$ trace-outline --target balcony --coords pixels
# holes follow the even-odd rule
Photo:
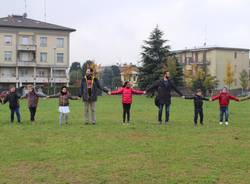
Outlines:
[[[20,51],[36,51],[36,45],[24,45],[20,44],[19,46],[18,44],[17,50]]]
[[[17,65],[17,66],[28,67],[35,67],[36,65],[36,64],[35,60],[27,61],[18,60]]]
[[[16,81],[16,74],[2,74],[4,73],[0,74],[0,83],[15,83]]]
[[[52,82],[57,83],[67,83],[70,81],[66,78],[54,78],[54,80],[49,81],[51,82],[54,83]]]

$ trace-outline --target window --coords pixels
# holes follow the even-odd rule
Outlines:
[[[12,43],[12,36],[7,35],[4,37],[4,41],[5,45],[11,45]]]
[[[47,37],[40,37],[40,47],[47,47]]]
[[[45,72],[43,70],[39,70],[38,76],[41,77],[45,77]]]
[[[31,58],[29,53],[27,52],[21,52],[19,55],[20,61],[25,62],[33,61],[32,60],[32,58]]]
[[[40,55],[40,62],[47,62],[47,53],[43,52],[41,52]]]
[[[57,48],[64,48],[64,38],[57,38]]]
[[[21,44],[24,45],[29,45],[29,36],[22,36],[21,40]]]
[[[237,52],[234,52],[234,59],[237,59]]]
[[[57,62],[59,63],[63,63],[64,61],[64,54],[62,53],[57,53]]]
[[[10,51],[5,51],[4,54],[4,60],[7,61],[11,61],[12,59],[12,52]]]
[[[21,77],[28,76],[29,72],[28,73],[28,69],[20,69],[20,73],[19,71]]]

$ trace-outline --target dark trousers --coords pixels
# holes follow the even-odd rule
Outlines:
[[[123,123],[125,123],[126,119],[127,116],[127,122],[131,121],[130,120],[130,112],[131,104],[127,104],[123,103]]]
[[[35,121],[36,107],[29,107],[30,115],[30,120],[31,122]]]
[[[203,109],[201,108],[195,108],[194,115],[194,121],[195,125],[197,125],[198,117],[200,117],[200,124],[203,124],[203,117],[204,117],[203,113]]]
[[[223,121],[225,115],[225,121],[228,122],[229,115],[228,110],[228,106],[222,106],[224,107],[220,107],[220,122],[224,122]]]
[[[19,109],[19,107],[15,107],[17,108],[13,108],[9,109],[11,110],[11,121],[13,124],[14,120],[14,114],[16,113],[18,123],[22,122],[21,121],[21,117]]]
[[[162,120],[162,112],[165,105],[165,122],[167,123],[169,120],[170,104],[159,104],[158,119],[158,120],[161,124]]]

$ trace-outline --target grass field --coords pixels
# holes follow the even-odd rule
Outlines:
[[[13,184],[47,183],[70,184],[127,184],[131,183],[138,184],[178,184],[187,183],[194,184],[198,183],[203,184],[241,184],[250,183],[250,116],[249,111],[250,101],[239,103],[231,103],[229,127],[218,125],[218,102],[204,103],[205,117],[205,126],[194,128],[193,123],[193,101],[177,98],[173,99],[171,110],[170,125],[157,125],[156,116],[157,110],[153,103],[153,99],[142,96],[134,98],[132,109],[132,122],[130,126],[121,125],[121,109],[120,97],[100,97],[97,106],[97,125],[83,125],[83,106],[81,101],[71,101],[70,125],[65,125],[60,128],[58,123],[57,100],[40,100],[37,116],[37,121],[35,125],[30,125],[26,99],[21,104],[22,126],[15,125],[11,126],[9,122],[9,114],[8,105],[0,106],[0,183]]]

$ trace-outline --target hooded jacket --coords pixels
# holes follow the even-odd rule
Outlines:
[[[146,90],[148,92],[154,90],[156,90],[158,94],[156,98],[155,99],[155,103],[158,107],[159,104],[171,104],[171,91],[173,90],[177,92],[180,96],[184,96],[183,95],[176,87],[171,80],[165,80],[161,79],[161,80],[156,81],[151,87]]]
[[[111,95],[115,95],[122,94],[122,103],[125,104],[132,104],[132,95],[135,94],[144,94],[144,91],[137,90],[127,87],[123,87],[115,91],[113,91],[112,90]]]
[[[212,97],[212,101],[219,100],[219,103],[221,107],[225,107],[229,105],[230,101],[230,100],[234,100],[238,102],[239,102],[239,99],[236,97],[232,95],[231,95],[227,92],[221,92],[217,95]]]
[[[93,77],[86,77],[86,76],[82,79],[81,84],[80,91],[78,96],[83,98],[83,101],[88,102],[93,102],[97,101],[98,89],[103,91],[107,93],[108,93],[108,90],[104,88],[102,88],[100,84],[98,79]]]
[[[4,104],[8,102],[9,102],[9,108],[12,109],[19,108],[19,102],[20,96],[15,92],[9,92],[5,98],[4,97],[4,102],[3,102]]]

